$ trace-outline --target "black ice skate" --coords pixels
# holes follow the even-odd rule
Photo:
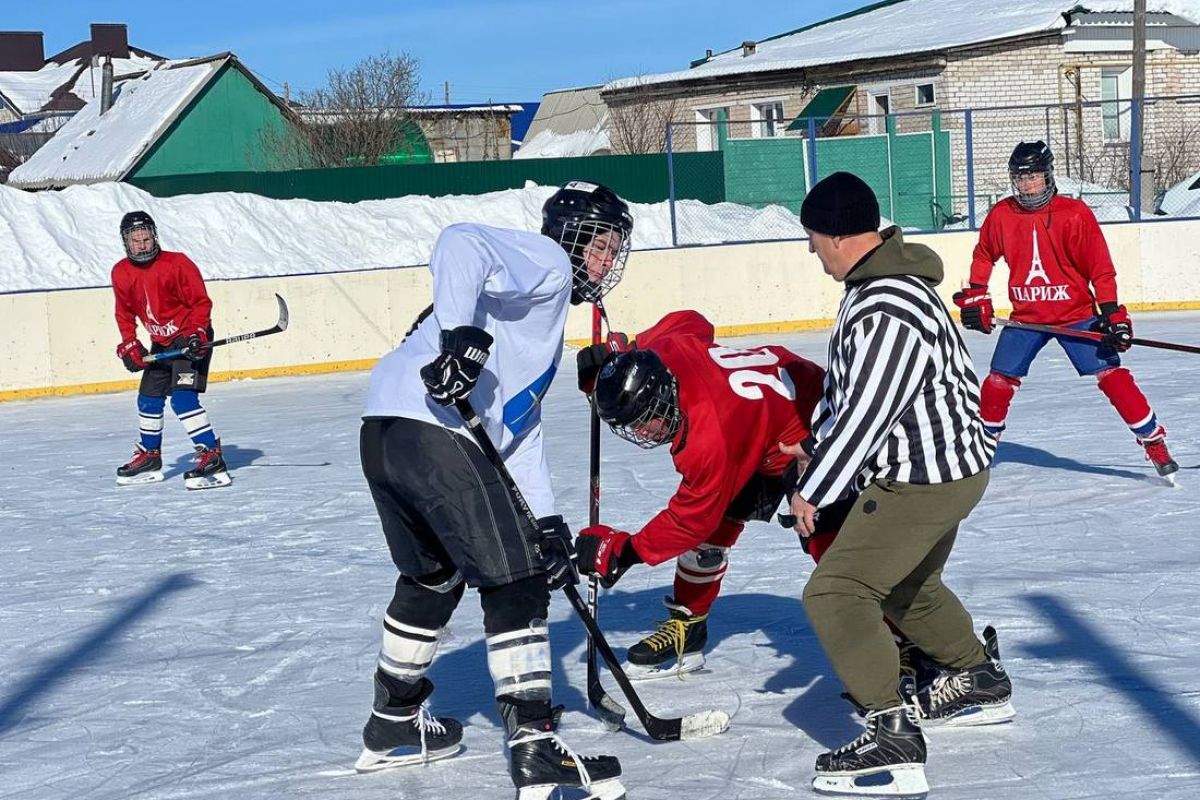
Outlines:
[[[458,721],[447,717],[432,717],[425,704],[433,689],[433,684],[423,677],[416,687],[417,693],[398,703],[389,694],[387,676],[382,677],[377,673],[375,677],[375,696],[372,713],[363,731],[364,750],[354,766],[357,771],[366,772],[424,763],[457,755],[461,751],[462,726]]]
[[[214,488],[229,485],[232,481],[222,456],[219,439],[216,447],[208,448],[202,445],[196,445],[196,466],[185,474],[185,488],[192,490]]]
[[[926,761],[926,745],[917,721],[916,709],[909,705],[900,705],[885,710],[869,711],[865,714],[866,730],[858,738],[835,750],[818,755],[813,783],[813,790],[819,794],[849,796],[923,798],[929,790],[923,767]]]
[[[700,669],[705,665],[704,648],[707,642],[707,614],[693,615],[689,609],[674,602],[673,598],[668,597],[663,600],[669,612],[669,618],[660,622],[657,630],[629,648],[627,652],[627,675],[632,680],[648,680],[682,674]]]
[[[894,636],[899,650],[900,670],[901,696],[907,699],[928,691],[934,679],[942,673],[941,667],[920,648],[905,636],[901,635]]]
[[[581,800],[623,800],[626,791],[620,781],[621,769],[618,759],[613,756],[581,756],[573,752],[556,734],[562,707],[551,708],[549,701],[529,701],[506,695],[498,698],[498,706],[507,732],[511,776],[517,791],[517,800],[549,800],[562,787],[578,787],[588,794]]]
[[[1000,661],[996,630],[989,625],[984,631],[984,650],[988,660],[980,665],[959,671],[947,671],[934,680],[928,691],[919,696],[925,727],[953,726],[958,727],[983,725],[1007,722],[1016,715],[1011,702],[1011,681]]]
[[[1175,481],[1174,475],[1179,469],[1177,462],[1171,457],[1165,442],[1165,429],[1160,425],[1148,436],[1138,438],[1138,443],[1144,447],[1147,459],[1153,464],[1158,475],[1164,478],[1174,486]]]
[[[149,450],[138,444],[130,461],[117,469],[116,483],[120,486],[133,485],[163,481],[161,451],[157,449]]]

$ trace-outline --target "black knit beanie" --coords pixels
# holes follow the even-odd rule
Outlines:
[[[809,191],[802,204],[800,215],[802,225],[812,231],[831,236],[845,236],[877,231],[880,225],[880,214],[878,202],[873,191],[862,179],[848,172],[835,172],[821,180]]]

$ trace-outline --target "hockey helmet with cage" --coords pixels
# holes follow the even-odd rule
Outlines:
[[[627,204],[610,189],[600,184],[576,180],[565,183],[543,204],[541,232],[559,243],[569,256],[572,267],[573,290],[571,300],[575,304],[598,301],[620,281],[629,252],[633,221]]]
[[[683,416],[679,401],[677,380],[657,354],[650,350],[634,349],[608,358],[598,375],[593,397],[598,415],[618,436],[647,449],[672,441],[682,426]]]
[[[145,265],[153,261],[160,254],[160,249],[155,222],[147,212],[140,210],[125,213],[120,222],[120,234],[126,255],[131,262],[137,265]],[[131,236],[138,231],[144,231],[150,234],[152,245],[150,249],[134,253],[131,244]]]
[[[1043,140],[1033,142],[1022,142],[1017,145],[1010,157],[1008,167],[1013,190],[1013,196],[1022,207],[1028,210],[1036,210],[1046,205],[1057,191],[1053,173],[1054,156],[1048,145]],[[1019,177],[1031,174],[1043,174],[1045,180],[1044,187],[1033,193],[1024,193],[1020,190]]]

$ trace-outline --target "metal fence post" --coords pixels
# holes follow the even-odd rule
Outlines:
[[[673,123],[669,120],[667,124],[666,139],[667,161],[669,192],[668,198],[671,234],[672,247],[678,247],[678,242],[676,212],[676,193],[673,158]]]
[[[1141,163],[1141,143],[1136,133],[1142,131],[1142,98],[1133,98],[1131,102],[1130,117],[1130,129],[1135,135],[1130,135],[1130,173],[1129,177],[1130,189],[1129,195],[1132,208],[1132,220],[1141,221],[1142,196]]]
[[[818,182],[816,147],[816,119],[812,117],[807,118],[808,127],[807,135],[808,141],[808,152],[807,156],[809,179],[809,189]]]
[[[968,209],[968,219],[969,229],[973,230],[977,229],[974,197],[975,193],[975,180],[973,156],[973,115],[971,109],[967,109],[964,114],[965,120],[966,176],[966,185]]]

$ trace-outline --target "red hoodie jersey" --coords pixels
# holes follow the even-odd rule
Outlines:
[[[212,304],[197,266],[183,253],[162,251],[149,266],[136,266],[127,257],[116,263],[112,269],[111,278],[115,296],[115,317],[123,341],[136,337],[136,320],[140,320],[151,336],[152,342],[165,345],[179,336],[210,326]]]
[[[657,514],[631,540],[636,551],[648,565],[658,564],[703,543],[718,529],[732,500],[755,473],[780,476],[792,458],[778,451],[778,443],[796,444],[809,435],[809,423],[822,392],[823,369],[779,346],[736,349],[715,344],[713,325],[696,311],[673,312],[635,339],[638,347],[656,352],[678,380],[680,403],[686,422],[672,444],[672,458],[682,481],[665,509]]]
[[[1023,322],[1064,325],[1080,322],[1094,315],[1096,303],[1117,302],[1115,269],[1102,232],[1091,210],[1080,200],[1055,195],[1047,205],[1035,211],[1027,211],[1012,197],[1004,199],[989,211],[981,228],[970,271],[970,283],[986,285],[995,262],[1003,256],[1009,268],[1009,295],[1013,308],[1011,319]]]

